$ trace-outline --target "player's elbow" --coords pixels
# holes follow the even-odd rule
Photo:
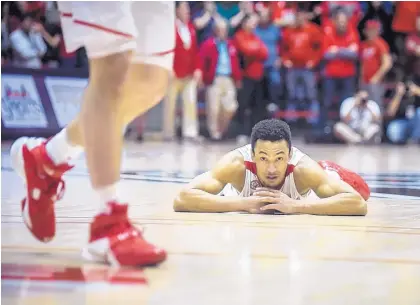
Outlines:
[[[353,201],[349,206],[351,206],[351,214],[355,216],[365,216],[367,213],[367,204],[365,200],[358,194],[354,194],[355,197]]]
[[[188,210],[188,200],[189,194],[188,190],[182,190],[175,198],[173,204],[173,208],[175,212],[187,212]]]

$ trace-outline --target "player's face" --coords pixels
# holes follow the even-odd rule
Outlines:
[[[283,181],[285,176],[289,159],[289,150],[288,143],[284,140],[275,142],[258,140],[256,143],[253,154],[253,160],[256,164],[257,176],[263,186],[271,188],[278,188]]]

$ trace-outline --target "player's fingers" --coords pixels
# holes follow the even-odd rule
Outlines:
[[[266,205],[260,208],[260,209],[264,211],[267,210],[276,210],[278,208],[278,204],[269,204],[267,205]]]
[[[275,196],[275,194],[271,192],[265,191],[257,191],[253,193],[254,196],[263,197],[270,197]]]

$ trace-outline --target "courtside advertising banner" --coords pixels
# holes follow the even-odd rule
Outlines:
[[[2,122],[4,128],[45,128],[48,126],[48,122],[44,107],[35,84],[33,77],[29,75],[1,75],[1,87],[2,101],[1,105],[2,113]]]
[[[82,95],[88,83],[88,79],[82,79],[62,77],[47,76],[44,81],[52,107],[54,111],[57,122],[60,128],[62,128],[69,124],[76,116],[80,110]]]

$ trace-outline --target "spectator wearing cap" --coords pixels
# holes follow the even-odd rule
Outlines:
[[[300,10],[297,13],[297,17],[294,25],[284,30],[284,34],[282,42],[282,56],[283,64],[287,70],[286,75],[286,83],[288,94],[289,110],[294,109],[298,101],[311,105],[311,109],[317,113],[319,110],[315,73],[314,69],[317,67],[322,57],[322,50],[323,34],[320,28],[316,25],[307,21],[306,12]],[[303,90],[298,90],[302,86],[298,86],[301,82],[303,85]],[[312,124],[316,122],[316,117],[315,120],[311,120]]]
[[[47,47],[40,32],[42,27],[35,23],[32,16],[28,14],[25,14],[20,27],[11,33],[10,38],[10,42],[13,54],[13,64],[16,66],[30,68],[41,68],[42,64],[41,60],[47,49]]]
[[[207,124],[210,138],[214,140],[220,140],[229,126],[230,122],[238,107],[236,89],[241,87],[241,76],[240,65],[237,51],[233,43],[228,38],[228,25],[223,19],[219,19],[214,24],[214,36],[207,39],[200,48],[200,57],[202,61],[203,71],[203,82],[206,86]]]
[[[375,20],[371,20],[366,23],[364,33],[367,39],[361,43],[361,85],[369,94],[369,98],[377,102],[382,110],[383,104],[384,89],[383,79],[392,66],[392,59],[390,53],[389,47],[385,40],[379,36],[381,26],[379,22]]]
[[[242,88],[239,92],[238,97],[239,105],[237,115],[240,131],[239,129],[238,141],[240,144],[245,143],[253,125],[248,119],[246,114],[247,110],[251,110],[253,121],[259,121],[262,115],[260,113],[263,109],[262,105],[263,99],[262,84],[262,80],[264,73],[264,63],[268,57],[268,50],[264,43],[254,32],[258,22],[258,17],[255,13],[245,17],[242,23],[241,28],[234,36],[234,42],[239,54],[242,63],[243,71],[243,83]]]
[[[265,99],[270,103],[278,104],[280,98],[281,88],[281,81],[280,74],[281,60],[279,54],[279,45],[281,38],[281,33],[279,27],[273,24],[271,17],[271,12],[269,8],[260,10],[260,19],[257,28],[255,29],[255,33],[261,40],[267,48],[268,52],[268,56],[264,63],[264,87]]]
[[[338,10],[335,15],[334,23],[334,27],[329,29],[325,29],[324,42],[323,48],[325,65],[323,71],[324,76],[323,87],[324,103],[321,112],[321,122],[326,122],[328,119],[328,111],[336,97],[341,102],[355,93],[356,69],[356,64],[358,59],[359,49],[359,37],[356,29],[351,26],[348,22],[348,18],[344,11]]]
[[[164,136],[166,140],[174,139],[175,133],[176,104],[179,94],[183,102],[182,131],[183,139],[197,140],[199,136],[198,114],[197,107],[197,87],[201,82],[202,74],[201,72],[197,41],[195,29],[190,19],[190,10],[187,2],[178,2],[176,9],[176,40],[175,44],[173,68],[174,72],[174,77],[171,82],[166,100],[164,104]]]
[[[377,103],[368,99],[368,92],[361,90],[354,96],[348,98],[342,102],[340,109],[340,122],[337,122],[334,126],[335,135],[342,140],[349,144],[372,143],[379,144],[381,141],[381,129],[380,125],[382,118],[380,109]]]

